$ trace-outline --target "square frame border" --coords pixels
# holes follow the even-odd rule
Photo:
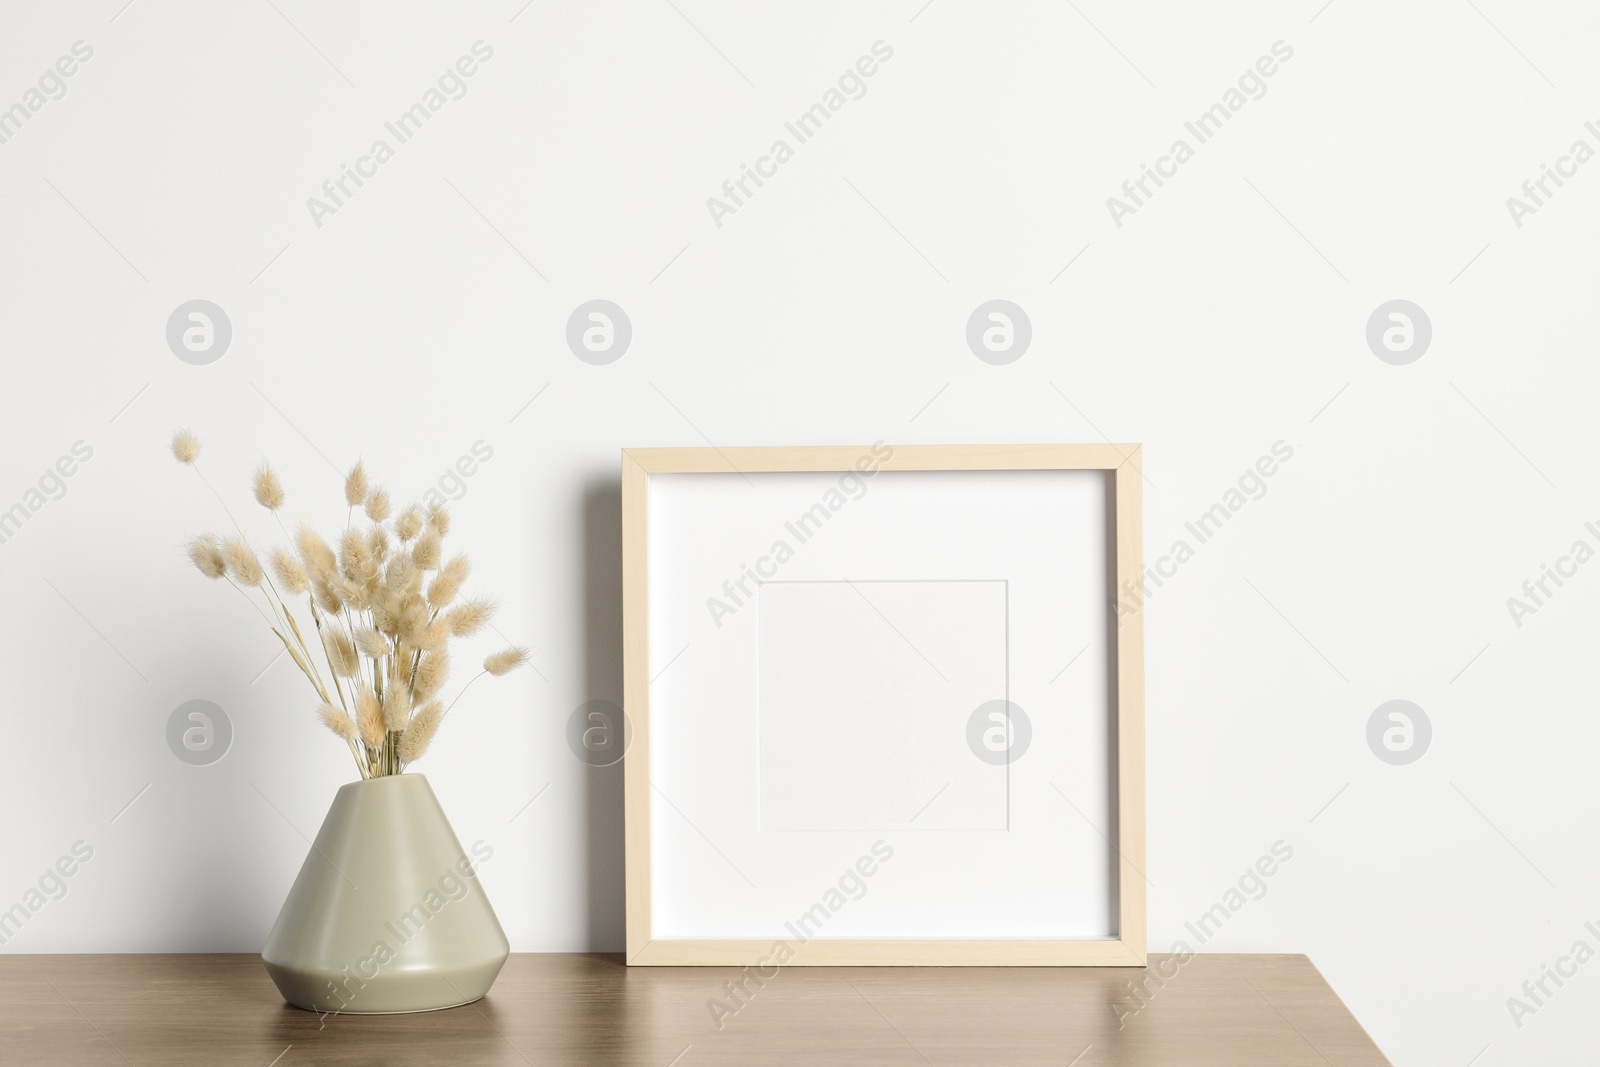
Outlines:
[[[621,463],[622,519],[624,710],[633,732],[624,762],[626,962],[631,965],[743,966],[769,954],[772,939],[655,939],[651,932],[651,896],[648,551],[647,511],[649,478],[652,474],[850,472],[872,446],[808,446],[796,447],[678,448],[623,449]],[[785,966],[1145,966],[1147,955],[1145,875],[1144,647],[1142,610],[1117,620],[1113,604],[1107,607],[1116,642],[1115,741],[1117,787],[1118,935],[1108,939],[915,939],[897,940],[813,939],[797,946]],[[1113,477],[1115,590],[1142,581],[1142,446],[1112,443],[1021,445],[898,445],[877,471],[1108,470]]]

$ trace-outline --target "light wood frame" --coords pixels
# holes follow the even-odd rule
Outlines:
[[[626,961],[631,965],[746,965],[771,954],[773,940],[654,939],[651,933],[650,732],[647,540],[647,496],[650,475],[669,473],[849,472],[865,451],[859,446],[624,449],[622,455],[622,505],[624,701],[633,739],[625,758]],[[1107,605],[1116,651],[1113,698],[1117,788],[1118,936],[1100,939],[988,940],[812,940],[792,946],[795,956],[784,965],[1144,966],[1146,959],[1143,613],[1137,611],[1116,620],[1114,606]],[[1110,470],[1114,486],[1114,589],[1121,590],[1142,582],[1142,450],[1138,444],[1101,444],[896,446],[879,471]]]

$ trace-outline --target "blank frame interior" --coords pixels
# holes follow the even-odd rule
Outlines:
[[[799,963],[1133,963],[1143,959],[1142,767],[1129,782],[1130,756],[1142,763],[1142,731],[1130,738],[1130,668],[1143,665],[1109,607],[1122,569],[1135,564],[1137,508],[1137,491],[1126,484],[1128,446],[1021,446],[999,457],[961,447],[646,451],[625,453],[625,659],[634,744],[627,757],[629,958],[632,963],[746,963],[783,941]],[[1021,710],[996,721],[995,707]],[[977,454],[987,466],[962,469]]]
[[[758,830],[839,831],[1007,829],[1007,767],[975,759],[965,740],[970,711],[985,701],[1006,696],[1006,584],[1004,580],[812,579],[762,581],[753,608],[757,633],[757,774],[759,785]]]

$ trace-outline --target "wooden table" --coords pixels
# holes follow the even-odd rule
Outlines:
[[[1098,969],[788,968],[735,1001],[724,986],[740,972],[719,968],[626,968],[615,955],[523,954],[512,956],[489,997],[475,1005],[432,1013],[397,1016],[320,1016],[285,1006],[256,957],[234,955],[0,956],[0,1064],[298,1067],[311,1064],[479,1067],[580,1064],[698,1067],[719,1063],[741,1067],[989,1064],[1094,1067],[1126,1065],[1217,1067],[1353,1067],[1388,1063],[1306,957],[1289,955],[1201,955],[1177,968],[1175,958],[1152,956],[1152,970]],[[1142,978],[1148,990],[1136,999],[1129,986]]]

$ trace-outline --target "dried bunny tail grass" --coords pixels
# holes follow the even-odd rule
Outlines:
[[[380,701],[374,690],[369,686],[363,686],[357,693],[357,713],[356,720],[361,739],[370,748],[381,748],[385,738],[384,720]]]
[[[186,429],[180,429],[174,433],[171,444],[171,448],[174,456],[178,461],[184,464],[192,464],[196,462],[201,449],[201,444],[199,440],[193,433]]]
[[[368,480],[362,462],[358,461],[351,469],[345,479],[345,498],[349,506],[353,507],[363,505],[368,495]]]
[[[470,572],[470,564],[465,556],[456,556],[443,566],[428,587],[427,594],[429,603],[436,609],[444,608],[454,601]]]
[[[412,551],[412,558],[415,565],[419,570],[427,571],[438,570],[442,559],[442,540],[436,531],[428,530],[417,542]]]
[[[282,548],[274,548],[269,557],[272,568],[285,592],[291,595],[300,595],[306,593],[310,585],[310,579],[305,567],[293,554]]]
[[[385,573],[385,583],[391,595],[397,595],[403,598],[420,592],[421,574],[409,554],[399,553],[390,559]]]
[[[381,523],[387,520],[391,512],[391,501],[387,492],[382,486],[373,489],[365,499],[365,512],[369,519],[376,523]]]
[[[397,732],[404,730],[410,717],[412,709],[412,693],[404,683],[399,681],[392,681],[386,689],[382,704],[382,712],[385,726],[388,731]]]
[[[393,615],[397,614],[399,604],[404,596],[385,583],[381,583],[372,591],[368,608],[375,613],[381,610]]]
[[[393,650],[387,638],[374,627],[367,626],[357,629],[355,635],[355,643],[361,654],[371,659],[380,659],[389,655]]]
[[[259,586],[265,577],[261,564],[255,553],[241,540],[230,538],[223,541],[221,547],[230,574],[237,582],[249,587]]]
[[[426,625],[417,637],[417,644],[420,649],[426,652],[435,652],[445,647],[451,635],[449,624],[443,619],[438,619]]]
[[[485,599],[465,600],[442,617],[447,624],[451,635],[458,637],[467,637],[477,632],[490,621],[496,610],[495,602]]]
[[[429,507],[427,518],[427,523],[430,529],[437,533],[441,538],[448,535],[450,528],[450,515],[442,505],[436,504]]]
[[[321,722],[342,739],[354,743],[359,737],[355,723],[343,709],[324,702],[316,709]]]
[[[343,602],[328,582],[318,581],[313,584],[312,590],[314,598],[318,606],[325,612],[331,615],[338,615],[343,609]]]
[[[404,510],[395,520],[394,529],[397,536],[402,543],[408,542],[418,537],[424,527],[425,519],[420,507],[413,505]]]
[[[344,576],[354,582],[363,582],[371,575],[373,564],[369,539],[356,530],[351,529],[346,531],[341,540],[339,560],[340,568]]]
[[[398,754],[402,763],[410,764],[423,756],[435,734],[443,717],[443,711],[437,700],[427,704],[412,718],[399,743]]]
[[[443,649],[425,654],[416,672],[413,688],[414,699],[425,700],[437,694],[443,687],[449,676],[449,661],[447,652]]]
[[[256,502],[268,510],[277,511],[285,502],[285,492],[279,478],[269,465],[263,463],[253,475],[253,491]]]
[[[427,608],[420,597],[410,595],[400,605],[397,632],[402,640],[415,643],[430,620]]]
[[[310,575],[320,581],[328,581],[337,572],[337,560],[333,551],[323,539],[313,530],[305,525],[297,531],[296,546],[300,557]]]
[[[511,647],[486,657],[483,663],[483,670],[496,677],[506,674],[527,662],[528,654],[525,649],[518,647]]]
[[[189,557],[199,571],[207,577],[213,579],[221,579],[227,573],[227,561],[221,549],[219,540],[213,534],[192,538],[187,549]]]
[[[381,633],[393,636],[397,634],[399,627],[400,617],[398,609],[394,604],[384,601],[375,600],[371,605],[372,616],[374,625]]]
[[[326,637],[329,662],[339,676],[349,678],[358,676],[360,669],[360,661],[354,644],[342,629],[333,629]]]
[[[382,526],[375,526],[369,531],[368,540],[371,557],[372,572],[368,575],[369,580],[377,576],[388,556],[389,550],[389,543],[387,533]]]
[[[369,609],[372,599],[371,592],[365,583],[348,579],[342,576],[336,576],[333,580],[332,585],[340,599],[345,605],[356,611],[364,611]]]

